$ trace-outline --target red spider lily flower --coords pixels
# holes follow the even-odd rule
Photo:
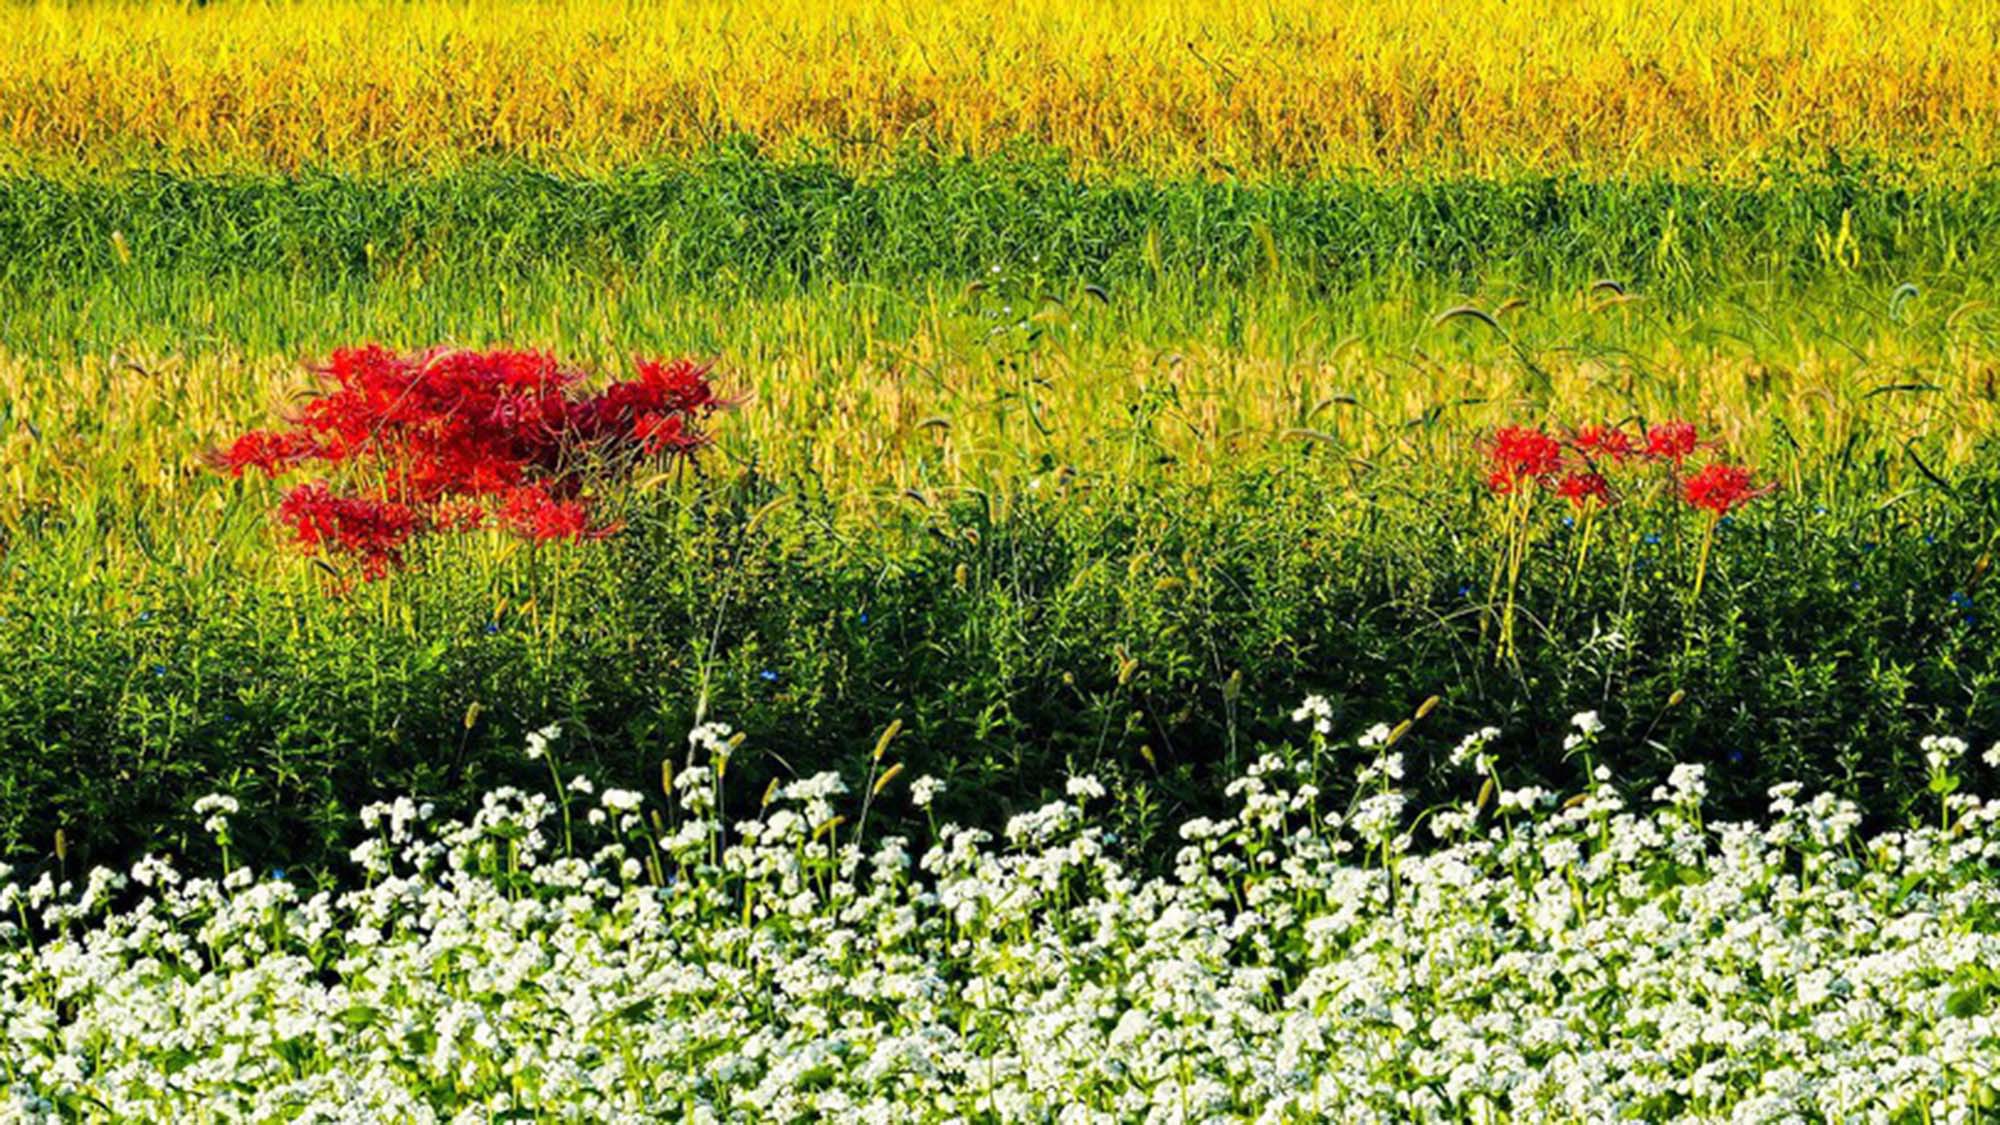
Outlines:
[[[665,415],[650,413],[641,415],[634,423],[633,434],[643,452],[655,456],[665,453],[687,453],[699,448],[708,440],[706,436],[689,428],[682,414]]]
[[[1538,429],[1509,426],[1495,431],[1489,458],[1492,469],[1487,478],[1488,485],[1493,491],[1504,494],[1512,493],[1526,481],[1545,481],[1560,470],[1562,462],[1562,446],[1558,441]]]
[[[409,540],[427,525],[423,515],[410,507],[392,501],[335,496],[324,482],[313,482],[291,489],[279,508],[279,520],[292,526],[303,549],[337,551],[358,556],[366,578],[378,578],[403,564],[403,550]]]
[[[434,352],[404,357],[373,347],[336,351],[321,373],[336,385],[306,408],[301,427],[317,435],[330,462],[372,456],[386,462],[399,497],[424,503],[448,494],[481,494],[501,491],[519,484],[527,470],[555,466],[573,406],[566,393],[579,376],[561,369],[552,358],[533,352]]]
[[[724,406],[708,379],[709,367],[684,360],[660,361],[636,360],[637,378],[614,383],[578,406],[571,421],[573,431],[582,442],[633,442],[653,446],[648,453],[689,451],[702,443],[692,426]],[[665,425],[668,418],[679,419],[677,431]]]
[[[535,542],[602,538],[616,529],[590,527],[588,506],[580,500],[557,499],[541,486],[526,486],[510,491],[497,514],[500,521],[518,534]]]
[[[640,359],[635,361],[636,380],[658,396],[660,409],[686,414],[699,414],[711,411],[721,405],[708,378],[709,366],[682,359],[664,362]]]
[[[432,526],[440,531],[470,532],[486,526],[487,513],[482,505],[475,501],[467,499],[441,502],[433,508],[431,515]]]
[[[256,468],[273,478],[320,455],[323,447],[311,434],[299,432],[254,431],[242,436],[228,446],[209,455],[210,464],[219,470],[240,478],[246,469]]]
[[[1593,500],[1602,505],[1608,505],[1611,500],[1611,491],[1609,483],[1603,475],[1594,471],[1570,472],[1561,478],[1556,487],[1557,494],[1568,500],[1574,507],[1583,508]]]
[[[1678,467],[1698,446],[1696,427],[1692,424],[1684,421],[1669,421],[1647,430],[1644,454],[1648,459],[1669,461]]]
[[[1636,441],[1630,433],[1616,426],[1585,425],[1574,432],[1571,443],[1576,450],[1592,461],[1606,460],[1621,463],[1627,460],[1638,452]]]
[[[707,366],[684,360],[635,360],[635,378],[612,383],[596,394],[580,394],[581,375],[543,352],[438,350],[404,355],[373,345],[335,351],[317,372],[329,386],[304,409],[291,430],[254,432],[209,456],[216,469],[238,476],[251,467],[275,477],[306,463],[356,464],[374,486],[361,496],[340,496],[324,483],[295,488],[278,511],[304,549],[356,555],[370,579],[401,565],[405,544],[420,534],[470,531],[493,523],[536,541],[603,537],[617,528],[591,526],[589,503],[576,495],[585,482],[607,482],[632,472],[641,458],[692,456],[709,440],[700,424],[726,404],[714,391]]]
[[[1748,467],[1717,463],[1709,465],[1682,482],[1681,492],[1683,500],[1690,506],[1719,515],[1727,513],[1773,491],[1775,486],[1755,487],[1753,473]]]

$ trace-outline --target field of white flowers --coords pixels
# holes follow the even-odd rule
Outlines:
[[[1171,876],[1140,878],[1119,861],[1088,811],[1102,789],[1080,776],[1064,801],[1014,819],[1001,838],[941,825],[927,851],[866,832],[870,802],[932,799],[932,780],[850,794],[832,774],[773,788],[756,819],[726,824],[715,814],[732,743],[713,725],[698,731],[665,801],[563,778],[553,730],[533,742],[557,782],[550,795],[498,790],[464,823],[407,800],[364,810],[357,885],[333,895],[240,868],[218,881],[184,876],[159,858],[69,884],[9,882],[0,987],[5,1120],[1350,1121],[1977,1121],[2000,1115],[2000,803],[1957,791],[1969,747],[1948,737],[1926,741],[1938,803],[1924,824],[1863,839],[1852,806],[1780,786],[1760,824],[1704,822],[1702,770],[1684,765],[1665,788],[1630,794],[1602,770],[1583,794],[1509,788],[1480,731],[1451,755],[1466,777],[1463,803],[1420,811],[1399,793],[1401,729],[1332,744],[1322,706],[1308,700],[1305,755],[1352,754],[1362,795],[1336,807],[1270,755],[1232,785],[1236,817],[1186,823]],[[203,807],[226,850],[232,802],[213,797]],[[1596,723],[1583,715],[1572,742],[1588,756]]]

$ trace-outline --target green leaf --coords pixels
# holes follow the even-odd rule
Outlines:
[[[1988,1006],[1988,990],[1981,985],[1957,990],[1946,999],[1945,1008],[1948,1015],[1958,1019],[1969,1019],[1983,1014]]]

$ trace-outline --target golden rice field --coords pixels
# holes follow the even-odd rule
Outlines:
[[[10,4],[0,45],[0,150],[12,166],[99,169],[126,167],[431,169],[496,156],[584,170],[685,153],[743,134],[777,152],[813,151],[863,166],[903,151],[980,155],[1024,147],[1058,149],[1076,164],[1174,175],[1340,171],[1490,175],[1524,170],[1663,171],[1746,177],[1775,164],[1871,157],[1937,174],[1991,168],[2000,122],[2000,5],[1988,0],[1778,0],[1472,0],[1069,3],[1065,0],[889,0],[696,0],[660,5],[622,0],[487,4],[334,0],[321,2]]]

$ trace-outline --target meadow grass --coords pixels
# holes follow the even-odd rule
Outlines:
[[[311,281],[256,275],[231,281],[160,274],[72,292],[75,306],[36,309],[34,332],[64,335],[72,350],[14,346],[0,356],[9,455],[0,493],[0,519],[37,504],[108,501],[162,523],[218,492],[200,456],[240,431],[281,420],[317,387],[309,365],[343,343],[376,338],[398,346],[530,344],[593,363],[614,378],[633,355],[667,351],[715,361],[722,386],[742,404],[717,430],[722,460],[774,475],[811,474],[847,513],[864,516],[910,490],[1009,492],[1049,465],[1113,475],[1136,486],[1163,473],[1194,480],[1284,457],[1283,448],[1309,441],[1373,466],[1448,476],[1476,461],[1481,436],[1508,422],[1694,419],[1732,451],[1793,487],[1828,464],[1885,466],[1868,487],[1897,486],[1971,461],[2000,412],[2000,358],[1994,314],[1968,297],[1848,288],[1770,308],[1752,296],[1695,310],[1655,310],[1639,294],[1583,290],[1538,298],[1408,288],[1367,305],[1332,306],[1284,289],[1211,298],[1194,287],[1105,302],[1074,290],[1065,302],[1006,275],[988,275],[993,289],[834,286],[817,293],[761,299],[694,298],[645,286],[587,292],[582,278],[557,275],[515,285],[451,286],[448,306],[430,288],[381,283],[326,289]],[[1456,308],[1497,309],[1495,322],[1442,314]]]
[[[1226,299],[1235,288],[1287,286],[1341,305],[1344,294],[1417,278],[1435,286],[1515,284],[1528,296],[1608,279],[1681,304],[1724,297],[1739,284],[1798,286],[1829,278],[1974,290],[2000,272],[2000,179],[1904,183],[1886,169],[1846,165],[1801,172],[1772,168],[1758,182],[1684,181],[1654,172],[1614,178],[1559,174],[1421,181],[1381,176],[1253,181],[1077,176],[1050,158],[908,159],[862,174],[822,160],[780,161],[727,141],[690,156],[597,174],[564,174],[513,162],[401,175],[134,172],[101,176],[22,174],[0,179],[0,278],[43,299],[53,291],[159,270],[223,277],[274,270],[314,279],[433,283],[445,296],[475,275],[521,281],[565,270],[597,275],[603,288],[650,283],[699,292],[783,293],[836,281],[904,286],[916,280],[975,280],[997,265],[1028,284],[1097,285],[1119,296],[1191,283]]]
[[[375,338],[401,346],[531,344],[614,368],[639,351],[712,356],[752,405],[724,436],[728,455],[782,472],[810,468],[847,504],[914,487],[1005,488],[1009,471],[1048,460],[1142,477],[1156,449],[1198,468],[1311,434],[1366,457],[1410,444],[1411,425],[1463,448],[1482,428],[1534,416],[1700,417],[1771,468],[1824,455],[1961,462],[1991,419],[2000,197],[1991,185],[1896,187],[1863,170],[1746,186],[1546,177],[1516,181],[1084,182],[1042,162],[915,161],[866,177],[824,164],[784,164],[725,148],[692,160],[579,178],[503,164],[427,177],[23,176],[0,186],[0,336],[21,457],[10,470],[16,502],[49,489],[33,433],[129,432],[91,453],[171,478],[184,473],[201,444],[272,414],[303,388],[299,365],[340,345]],[[1121,445],[1136,413],[1181,420]]]
[[[1203,175],[1382,170],[1423,175],[1586,169],[1615,174],[1661,170],[1752,179],[1766,161],[1887,158],[1943,174],[1991,167],[2000,88],[1991,64],[2000,18],[1991,4],[1925,0],[1903,4],[1621,0],[1326,5],[1300,0],[1190,6],[1153,0],[1097,11],[1050,0],[872,4],[763,0],[651,5],[619,0],[493,4],[344,2],[321,4],[14,3],[0,57],[0,148],[14,167],[288,169],[313,166],[421,170],[503,155],[550,167],[601,168],[696,150],[739,133],[779,152],[817,151],[862,166],[909,152],[984,155],[1022,145],[1061,148],[1078,166]]]
[[[18,753],[0,794],[0,840],[32,851],[58,823],[81,855],[186,838],[188,800],[223,776],[248,805],[243,844],[316,867],[354,795],[408,790],[460,797],[509,774],[509,740],[560,715],[606,769],[629,769],[714,707],[762,737],[843,746],[902,716],[912,763],[960,782],[967,816],[1028,805],[1078,761],[1114,780],[1128,838],[1144,842],[1175,816],[1212,807],[1212,788],[1303,691],[1331,691],[1357,722],[1437,692],[1461,720],[1504,722],[1521,758],[1558,774],[1561,718],[1597,706],[1620,732],[1683,755],[1723,746],[1812,747],[1735,766],[1717,785],[1734,802],[1790,776],[1861,792],[1886,816],[1922,793],[1908,748],[1934,722],[1979,734],[1996,722],[1982,578],[1994,547],[1996,364],[1989,314],[1965,296],[1887,291],[1863,278],[1691,306],[1587,287],[1526,302],[1404,283],[1340,305],[1281,286],[1210,291],[1188,278],[1127,299],[1044,300],[1040,285],[1004,270],[980,287],[832,285],[771,297],[701,295],[639,285],[607,293],[576,273],[431,287],[262,273],[221,280],[155,268],[70,291],[76,305],[21,314],[77,326],[72,352],[9,351],[0,362],[7,426],[0,490],[0,630],[21,658],[0,675],[0,734]],[[331,347],[374,335],[399,345],[537,343],[619,374],[628,355],[668,349],[717,358],[720,385],[740,399],[698,473],[659,480],[617,501],[631,526],[612,546],[530,550],[492,537],[421,555],[417,572],[331,599],[324,568],[295,554],[267,521],[277,488],[219,477],[200,456],[243,430],[280,421],[314,386],[305,364]],[[1521,599],[1532,636],[1519,660],[1496,663],[1487,631],[1492,514],[1480,482],[1484,437],[1503,423],[1647,422],[1686,416],[1781,493],[1724,537],[1700,614],[1690,615],[1688,524],[1638,504],[1579,577],[1578,539],[1550,515]],[[787,749],[744,776],[830,763]],[[1471,300],[1496,320],[1437,314]],[[1661,761],[1619,762],[1639,778]]]
[[[1903,805],[1915,790],[1906,748],[1927,721],[1984,730],[1983,611],[1969,607],[1994,542],[1989,508],[2000,345],[1990,282],[1992,188],[1897,187],[1861,170],[1748,186],[1549,177],[1515,181],[1085,181],[1038,162],[917,161],[867,175],[724,150],[596,177],[494,165],[434,176],[19,176],[0,191],[8,289],[0,298],[0,613],[21,661],[0,684],[0,731],[25,762],[0,787],[0,833],[23,850],[63,823],[76,847],[117,851],[187,829],[184,797],[230,773],[267,820],[245,836],[307,863],[353,793],[472,792],[498,768],[489,749],[558,713],[614,760],[658,749],[663,733],[721,705],[755,731],[841,745],[905,714],[919,759],[999,808],[1032,801],[1068,761],[1112,759],[1133,838],[1209,801],[1204,783],[1270,730],[1286,696],[1338,684],[1358,717],[1440,691],[1463,718],[1511,720],[1524,754],[1547,756],[1565,710],[1627,700],[1608,721],[1686,754],[1721,742],[1818,747],[1821,758],[1756,760],[1730,778],[1733,798],[1794,774]],[[614,378],[635,353],[709,357],[740,408],[721,419],[703,469],[627,498],[634,533],[603,561],[482,541],[421,559],[420,572],[339,600],[267,523],[276,489],[218,478],[201,454],[299,407],[317,357],[363,339],[403,346],[543,346]],[[1495,666],[1486,645],[1489,514],[1478,484],[1484,437],[1503,424],[1645,423],[1684,416],[1780,490],[1781,514],[1724,538],[1708,614],[1689,620],[1681,525],[1642,513],[1589,580],[1566,581],[1578,544],[1561,529],[1539,543],[1521,601],[1536,636],[1518,667]],[[1813,621],[1830,598],[1852,611],[1837,639]],[[419,745],[457,744],[446,773]]]

